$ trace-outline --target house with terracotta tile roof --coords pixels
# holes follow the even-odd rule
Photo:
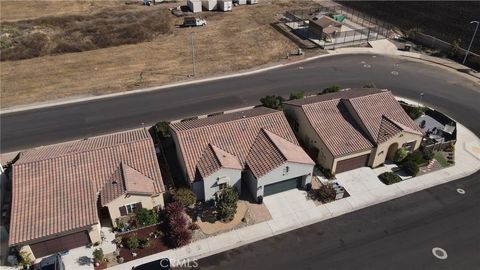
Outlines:
[[[176,146],[177,155],[185,178],[199,199],[205,200],[214,199],[217,193],[227,186],[235,187],[238,192],[247,192],[256,198],[299,187],[303,187],[311,182],[311,178],[314,162],[300,146],[283,113],[272,109],[260,107],[259,108],[170,124],[171,133]]]
[[[396,151],[402,146],[409,151],[417,149],[420,145],[423,134],[421,130],[417,125],[405,112],[390,91],[375,89],[352,89],[285,102],[284,110],[298,138],[303,142],[307,152],[319,165],[336,173],[342,172],[365,166],[376,167],[384,163],[386,159],[391,159]]]
[[[36,258],[101,241],[100,219],[106,218],[114,227],[118,219],[126,219],[141,207],[149,209],[163,207],[164,186],[154,146],[148,131],[141,129],[136,130],[32,149],[21,153],[19,158],[12,167],[12,205],[9,238],[9,246],[15,246],[30,253]],[[102,216],[98,213],[106,213],[106,217]]]

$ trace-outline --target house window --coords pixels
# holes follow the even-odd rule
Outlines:
[[[404,143],[402,146],[406,151],[411,153],[412,151],[413,153],[413,149],[415,145],[415,141],[411,141],[411,142]]]
[[[134,213],[135,209],[136,211],[137,205],[139,203],[134,203],[126,205],[125,206],[126,212],[127,214],[131,214]]]

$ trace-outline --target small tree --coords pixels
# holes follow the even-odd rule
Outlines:
[[[449,57],[453,58],[457,56],[459,51],[460,47],[461,40],[459,39],[453,41],[450,48],[446,52]]]
[[[304,98],[305,94],[305,92],[303,91],[296,91],[298,92],[294,92],[290,93],[289,101],[290,100],[300,99]]]
[[[408,160],[403,163],[402,162],[401,168],[408,174],[412,176],[416,176],[419,171],[419,167],[417,163],[416,163],[412,160]]]
[[[95,249],[92,254],[96,262],[100,262],[103,261],[104,257],[104,253],[102,248],[98,248],[100,249]]]
[[[219,218],[223,219],[224,220],[232,220],[237,210],[238,194],[234,188],[230,187],[226,187],[228,188],[223,189],[219,196],[217,206],[217,211]]]
[[[394,155],[393,160],[395,163],[399,163],[401,162],[407,157],[408,153],[405,148],[402,147],[398,149],[397,150]]]
[[[185,207],[195,204],[197,200],[196,196],[190,189],[186,188],[180,188],[173,194],[173,198],[176,202],[180,202]]]
[[[372,82],[368,83],[367,84],[362,87],[364,88],[376,88],[376,85]]]
[[[329,182],[320,187],[317,191],[316,189],[316,195],[320,201],[325,202],[323,203],[329,202],[335,200],[336,194],[335,189],[334,191],[333,185]]]
[[[338,85],[332,85],[332,86],[325,88],[322,93],[324,94],[327,93],[331,93],[340,91],[341,87]]]
[[[136,214],[136,218],[138,223],[141,227],[150,225],[155,224],[158,222],[157,213],[153,210],[152,209],[140,208],[141,209],[137,209],[135,213]]]
[[[127,240],[126,243],[127,247],[131,250],[137,249],[139,246],[139,240],[136,234],[132,234]]]
[[[19,254],[21,259],[20,264],[22,265],[24,269],[28,269],[33,263],[33,261],[30,253],[25,251],[20,251],[20,253]]]
[[[163,138],[170,137],[170,135],[169,122],[163,121],[159,122],[155,125],[155,128],[160,138]]]
[[[428,161],[432,160],[434,158],[434,154],[432,150],[430,148],[422,147],[421,146],[420,150],[424,159]]]
[[[184,207],[180,202],[174,202],[168,204],[165,208],[165,234],[168,238],[170,244],[174,247],[179,247],[188,244],[191,240],[192,237],[191,232],[188,228],[188,224],[187,220],[185,216]]]
[[[281,110],[282,108],[283,98],[280,96],[270,95],[260,99],[260,103],[261,102],[263,106],[277,110]]]

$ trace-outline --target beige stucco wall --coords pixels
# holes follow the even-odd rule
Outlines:
[[[320,138],[303,111],[301,107],[285,104],[284,111],[288,118],[297,137],[310,147],[312,146],[317,148],[319,151],[317,157],[313,160],[320,165],[325,168],[332,168],[334,161],[334,157]],[[296,121],[298,124],[298,132],[294,128],[294,123],[291,121]]]
[[[146,195],[123,195],[114,200],[106,205],[108,208],[111,220],[113,225],[116,226],[116,219],[121,217],[119,207],[130,204],[135,203],[141,202],[143,208],[152,209],[157,206],[163,209],[164,205],[163,194],[153,197]]]
[[[33,255],[33,252],[30,247],[29,245],[25,245],[21,247],[20,246],[19,252],[25,252],[30,255],[29,256],[32,261],[33,261],[37,258]]]
[[[215,193],[219,191],[219,186],[217,183],[219,178],[226,177],[227,183],[228,186],[235,187],[240,194],[241,192],[241,178],[242,170],[236,169],[222,168],[217,171],[211,175],[203,179],[203,190],[204,200],[209,200],[215,198]]]
[[[102,242],[101,235],[100,230],[101,232],[101,228],[100,224],[97,224],[93,225],[89,228],[88,233],[90,240],[93,243],[100,242],[100,243]]]
[[[176,153],[178,161],[179,164],[181,169],[182,175],[184,178],[185,183],[190,184],[190,182],[187,178],[187,173],[185,161],[183,158],[183,154],[179,143],[177,134],[176,133],[173,129],[170,128],[170,133],[172,137],[173,141],[175,145]]]
[[[402,132],[385,142],[377,146],[375,150],[372,154],[374,159],[369,166],[376,167],[384,163],[387,156],[389,147],[394,143],[398,143],[399,149],[404,144],[413,141],[417,142],[415,144],[414,150],[418,149],[421,143],[422,136],[415,134],[404,132]]]

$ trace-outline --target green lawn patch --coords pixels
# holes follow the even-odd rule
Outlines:
[[[445,157],[444,156],[441,152],[436,152],[434,155],[434,159],[437,160],[442,167],[446,167],[450,165],[449,164]]]

